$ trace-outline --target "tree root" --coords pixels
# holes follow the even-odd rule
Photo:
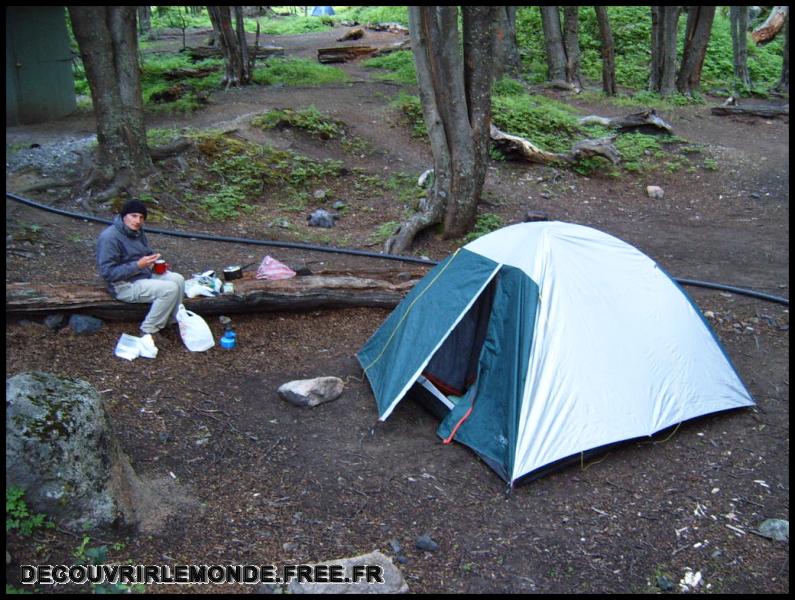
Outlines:
[[[423,210],[412,215],[408,220],[404,221],[386,242],[383,248],[387,254],[403,254],[409,250],[416,236],[423,230],[431,226],[441,223],[444,215],[445,203],[440,197],[436,201],[426,200],[423,201]]]

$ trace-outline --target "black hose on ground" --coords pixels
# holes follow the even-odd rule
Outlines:
[[[152,233],[186,238],[257,245],[351,255],[421,264],[432,266],[438,264],[438,261],[407,256],[386,254],[354,249],[341,248],[301,243],[210,235],[211,234],[171,231],[157,228],[147,227],[146,231]],[[781,304],[789,306],[789,299],[752,290],[716,283],[689,279],[673,278],[680,285],[694,286],[711,289],[721,290]],[[31,207],[61,215],[104,224],[111,224],[112,220],[80,214],[39,203],[10,192],[6,192],[6,197]]]

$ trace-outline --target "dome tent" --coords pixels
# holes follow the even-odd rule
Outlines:
[[[328,16],[335,15],[335,12],[332,6],[315,6],[312,11],[311,16]]]
[[[561,460],[611,444],[653,434],[692,418],[755,404],[705,320],[681,288],[649,257],[617,238],[584,226],[559,222],[535,222],[509,226],[472,241],[436,266],[416,285],[356,355],[373,389],[381,422],[387,419],[403,397],[426,389],[437,401],[443,418],[436,433],[447,442],[455,440],[469,446],[510,485]]]

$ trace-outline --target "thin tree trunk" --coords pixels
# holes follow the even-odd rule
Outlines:
[[[236,30],[238,43],[241,55],[241,83],[248,84],[251,80],[251,73],[247,41],[245,31],[245,26],[242,6],[235,6]]]
[[[781,77],[779,82],[776,87],[776,90],[788,93],[789,87],[789,70],[788,65],[789,55],[788,51],[789,41],[789,15],[787,15],[785,25],[785,40],[783,50],[783,60]]]
[[[142,35],[148,32],[151,28],[151,6],[137,6],[138,18],[138,22],[139,26],[138,31]]]
[[[462,236],[473,225],[488,163],[492,69],[494,45],[493,29],[497,8],[490,6],[462,6],[463,40],[463,57],[457,24],[458,8],[445,6],[409,6],[410,32],[424,117],[429,134],[434,161],[434,180],[420,211],[403,223],[385,244],[386,252],[401,253],[408,249],[417,233],[429,226],[443,221],[443,238]]]
[[[735,84],[747,89],[751,88],[751,82],[747,64],[747,42],[748,20],[749,14],[747,6],[730,6],[730,21],[733,55],[733,61],[735,80]]]
[[[615,70],[615,55],[613,38],[606,7],[604,6],[594,6],[601,38],[602,72],[603,91],[607,95],[612,96],[616,94],[617,90]]]
[[[494,79],[498,80],[504,75],[511,77],[519,77],[521,66],[516,35],[516,20],[517,6],[498,6],[497,11],[497,19],[495,24]]]
[[[566,56],[563,44],[559,10],[558,6],[541,6],[542,26],[544,34],[546,48],[548,71],[548,80],[553,81],[559,81],[566,80]]]
[[[690,96],[694,90],[697,90],[700,84],[701,75],[716,9],[716,6],[689,6],[682,62],[676,84],[678,91],[683,94]]]
[[[676,74],[676,48],[678,20],[681,6],[652,6],[652,56],[649,91],[656,92],[663,96],[669,96],[675,92]]]
[[[69,11],[75,36],[79,46],[91,93],[97,124],[98,155],[95,169],[84,186],[85,190],[97,184],[111,184],[106,190],[94,197],[101,201],[125,188],[134,188],[142,178],[152,173],[154,169],[147,144],[140,87],[135,7],[109,6],[69,6]]]
[[[564,16],[563,38],[566,57],[566,81],[574,85],[578,91],[582,88],[580,67],[579,28],[579,6],[566,6],[563,8]]]
[[[225,57],[225,74],[221,84],[227,87],[242,85],[248,83],[244,76],[242,56],[237,36],[232,26],[231,19],[231,10],[229,6],[207,6],[215,33]]]

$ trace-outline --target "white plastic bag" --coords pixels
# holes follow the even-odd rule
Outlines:
[[[176,317],[179,324],[180,333],[185,346],[191,351],[198,352],[205,351],[214,346],[215,342],[211,331],[209,327],[202,317],[186,309],[184,305],[180,305]]]

